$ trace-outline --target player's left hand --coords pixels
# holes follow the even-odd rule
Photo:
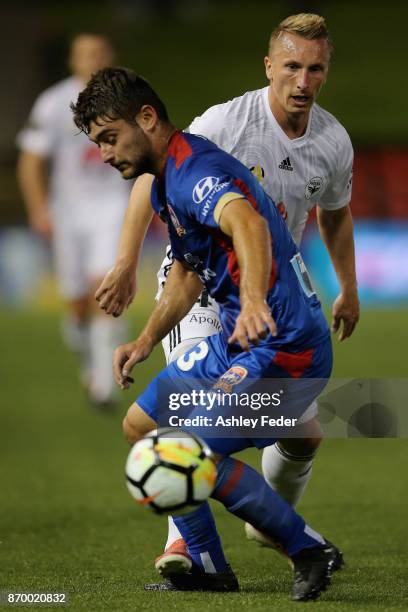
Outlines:
[[[250,351],[250,343],[258,345],[260,339],[265,339],[269,332],[275,337],[277,334],[277,328],[274,320],[271,315],[270,309],[265,300],[249,300],[242,305],[240,313],[236,320],[235,330],[228,340],[228,344],[232,344],[238,342],[244,351]]]
[[[351,336],[359,319],[359,312],[360,312],[358,295],[356,291],[346,293],[340,293],[337,297],[333,304],[332,311],[332,317],[331,331],[334,332],[340,331],[338,338],[340,342]]]
[[[139,338],[136,340],[127,344],[121,345],[115,349],[113,356],[113,370],[116,383],[123,389],[128,389],[135,380],[129,376],[135,364],[142,362],[148,358],[154,347],[153,343],[144,337],[139,335]]]

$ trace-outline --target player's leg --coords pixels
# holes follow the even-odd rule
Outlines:
[[[296,505],[305,489],[311,476],[313,459],[323,437],[323,433],[317,418],[317,402],[313,400],[298,420],[298,424],[293,431],[293,437],[281,438],[274,444],[263,449],[262,466],[264,476],[269,485],[283,497],[292,506]],[[327,342],[314,350],[313,358],[309,367],[304,372],[303,377],[326,380],[330,373],[332,360],[331,345]],[[263,546],[277,548],[273,540],[249,523],[246,523],[245,528],[248,539],[255,541]],[[326,541],[326,554],[332,558],[333,564],[333,569],[340,569],[343,564],[342,555],[330,542]],[[293,367],[298,367],[295,361]]]
[[[78,353],[82,353],[87,345],[87,324],[89,316],[89,299],[87,294],[70,298],[68,297],[65,298],[65,314],[62,323],[62,334],[65,345],[73,352]]]
[[[206,290],[204,290],[191,310],[169,334],[163,339],[162,344],[166,359],[168,364],[174,361],[202,340],[221,331],[221,324],[219,318],[219,308],[216,302],[210,298]],[[163,554],[156,558],[155,566],[158,571],[165,571],[167,561],[174,565],[174,560],[178,558],[181,568],[188,570],[191,564],[186,553],[185,544],[177,527],[170,514],[168,520],[168,535]]]
[[[123,420],[122,427],[123,425],[123,433],[131,446],[141,439],[148,433],[157,427],[157,423],[153,411],[151,415],[141,408],[137,402],[134,402],[129,408]]]
[[[310,596],[312,591],[317,595],[328,582],[330,566],[323,556],[324,538],[305,524],[304,520],[268,485],[261,475],[248,466],[230,457],[223,457],[217,467],[218,475],[213,497],[220,500],[230,512],[249,522],[272,537],[279,541],[293,559],[296,568],[300,558],[304,560],[305,550],[311,549],[311,559],[307,560],[309,574],[313,563],[317,573],[302,583],[301,598]],[[186,543],[193,562],[193,567],[205,577],[205,583],[201,583],[202,589],[209,580],[208,575],[215,572],[218,576],[229,570],[221,548],[209,507],[205,504],[198,511],[173,518]],[[217,379],[228,370],[228,352],[220,335],[205,340],[207,351],[196,348],[167,368],[165,372],[169,379],[174,381],[185,376],[195,379]],[[245,439],[223,439],[211,438],[206,441],[214,451],[222,454],[236,452],[252,445],[252,441]],[[256,359],[251,352],[241,359],[240,366],[245,359],[249,379],[259,376],[259,367]],[[155,386],[139,398],[138,403],[148,411],[155,393],[157,402],[158,384],[156,379]],[[192,578],[170,575],[173,584],[200,588],[192,585],[200,584],[200,579],[195,576],[195,583],[190,582]],[[205,410],[205,406],[201,406],[197,410]],[[190,416],[196,416],[194,410]],[[268,357],[264,362],[270,363]]]
[[[254,440],[230,438],[210,438],[202,436],[213,451],[223,457],[217,465],[218,477],[213,497],[223,503],[230,512],[250,523],[279,543],[289,556],[293,556],[302,549],[323,545],[325,541],[321,536],[306,526],[304,521],[295,511],[265,480],[258,472],[245,464],[228,456],[253,445],[264,448],[269,440],[259,439]],[[263,367],[259,363],[256,350],[249,354],[240,355],[239,360],[233,360],[231,366],[239,365],[245,376],[239,381],[241,393],[244,388],[242,384],[248,384],[250,390],[252,385],[250,381],[259,378]],[[286,409],[290,415],[292,410],[296,413],[303,413],[302,401],[307,404],[307,393],[313,397],[319,387],[325,384],[321,382],[307,381],[301,391],[301,397],[306,399],[299,402],[300,406],[291,404],[288,395],[286,399]],[[217,413],[228,417],[230,409],[226,409],[222,404],[217,406]],[[218,383],[230,378],[228,370],[220,379]],[[183,522],[183,516],[175,522],[183,534],[180,526]],[[191,413],[191,417],[202,411],[201,407]],[[262,356],[263,363],[270,361]]]
[[[96,289],[102,281],[102,276],[98,279],[94,279],[90,284],[90,291],[88,296],[89,310],[89,367],[90,371],[88,388],[90,400],[97,406],[111,406],[117,399],[117,394],[112,367],[112,357],[114,349],[123,342],[126,335],[126,322],[123,318],[117,319],[105,314],[99,307],[94,297]]]
[[[325,555],[325,539],[305,523],[304,519],[271,488],[260,474],[245,464],[231,457],[224,457],[219,460],[217,466],[217,481],[212,497],[222,502],[226,509],[236,516],[255,525],[270,537],[280,543],[292,560],[294,571],[293,598],[297,600],[316,599],[330,582],[332,560]],[[224,578],[224,584],[230,584],[228,580],[229,566],[218,556],[218,568],[212,562],[213,556],[207,557],[208,539],[213,527],[213,520],[206,503],[205,506],[191,514],[175,517],[176,524],[186,542],[196,570],[195,574],[180,575],[168,574],[171,585],[184,589],[197,589],[212,590],[210,577],[216,570],[215,576]],[[242,446],[242,440],[235,440],[236,448],[240,451],[248,442]]]
[[[111,202],[109,208],[103,205],[97,220],[93,219],[88,221],[82,228],[87,241],[83,265],[87,281],[87,289],[90,308],[89,329],[89,365],[90,369],[89,392],[90,399],[96,406],[109,407],[115,402],[117,398],[112,366],[112,355],[115,348],[124,341],[126,334],[126,321],[123,317],[119,319],[105,314],[100,308],[94,297],[95,292],[106,273],[114,263],[123,212],[123,202]]]
[[[293,431],[293,437],[281,438],[272,446],[265,448],[263,452],[262,465],[263,473],[267,482],[289,503],[295,507],[303,493],[311,476],[313,459],[323,437],[323,433],[317,418],[317,404],[314,399],[298,420],[297,426]],[[331,370],[332,354],[330,342],[326,342],[314,350],[310,363],[303,373],[301,378],[327,379]],[[276,368],[276,375],[280,376],[280,372],[290,376],[295,375],[291,368],[298,369],[299,365],[294,355],[290,355],[290,358],[284,359],[286,370],[284,371],[281,366]],[[253,532],[248,535],[257,536]]]
[[[295,574],[293,593],[294,599],[303,600],[316,597],[327,586],[335,560],[342,560],[341,554],[333,545],[329,555],[327,549],[327,541],[307,525],[299,514],[267,484],[260,474],[248,466],[230,457],[224,457],[217,465],[218,475],[213,497],[221,501],[229,511],[253,525],[257,529],[282,546],[293,562]],[[296,394],[292,393],[293,398],[287,409],[293,410],[295,414],[301,414],[324,386],[324,381],[311,379]],[[313,364],[316,377],[327,378],[331,370],[331,351],[330,342],[315,351]],[[206,440],[214,451],[228,454],[241,450],[247,441],[230,439],[226,440],[213,438]],[[190,535],[188,522],[192,517],[176,517],[176,523],[184,538],[189,541]],[[240,362],[251,373],[251,356],[244,356]],[[195,555],[200,554],[200,541],[195,541]],[[264,441],[253,440],[257,446],[265,445]],[[323,362],[322,368],[317,367]]]
[[[87,385],[89,373],[89,299],[87,282],[84,272],[82,263],[84,254],[84,244],[72,217],[63,210],[54,210],[53,215],[53,250],[56,274],[60,293],[65,301],[65,311],[61,328],[64,344],[78,356],[80,363],[80,376],[82,384]]]
[[[305,490],[311,476],[313,460],[323,437],[323,432],[317,419],[314,415],[310,420],[305,421],[297,426],[299,438],[283,438],[271,446],[264,449],[262,459],[262,471],[267,482],[291,505],[296,506]],[[318,411],[313,404],[311,409]]]
[[[229,567],[225,558],[219,536],[208,503],[204,503],[187,521],[189,528],[188,542],[189,548],[188,554],[175,555],[167,561],[173,572],[183,572],[190,570],[194,562],[194,571],[211,574],[213,576],[207,579],[206,585],[209,590],[237,590],[238,586],[235,576]],[[134,444],[150,431],[156,428],[158,419],[157,408],[158,388],[160,384],[174,376],[174,366],[170,365],[157,377],[150,384],[134,404],[130,406],[123,422],[123,429],[125,436],[130,444]],[[178,566],[177,561],[181,562],[183,558],[188,559],[188,567]],[[190,573],[188,587],[192,587],[191,579],[196,579]],[[199,531],[205,524],[205,529],[202,535]],[[196,546],[200,547],[196,554]]]
[[[219,333],[221,329],[218,304],[209,296],[208,292],[204,290],[191,310],[182,320],[163,340],[162,345],[167,364],[171,363],[206,337]],[[174,560],[178,560],[181,569],[190,570],[191,563],[186,552],[186,546],[177,527],[169,514],[168,521],[168,535],[163,554],[156,558],[155,563],[156,569],[161,572],[166,570],[167,563],[174,567]],[[166,250],[166,255],[157,274],[158,282],[158,291],[156,297],[158,299],[162,291],[173,262],[172,249],[168,246]]]
[[[323,435],[319,422],[315,416],[310,417],[311,414],[316,414],[317,410],[316,404],[314,402],[302,417],[302,422],[297,427],[299,438],[282,438],[270,446],[264,448],[262,455],[262,471],[265,479],[272,488],[280,494],[282,498],[295,508],[306,488],[312,474],[313,461]],[[274,548],[274,544],[260,532],[247,522],[245,529],[247,538],[254,541],[263,546],[269,546]]]

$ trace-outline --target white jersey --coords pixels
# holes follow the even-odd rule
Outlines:
[[[353,151],[350,139],[344,127],[328,112],[316,104],[312,106],[306,132],[301,138],[289,139],[277,122],[270,108],[268,97],[269,86],[262,89],[249,92],[228,102],[211,107],[202,115],[194,119],[188,130],[192,133],[205,136],[250,168],[285,217],[290,231],[295,241],[299,245],[310,210],[317,204],[324,209],[335,210],[348,204],[351,197]]]
[[[70,103],[76,101],[79,93],[85,86],[75,77],[69,77],[43,92],[35,102],[26,125],[17,136],[17,143],[20,149],[40,156],[50,161],[49,190],[48,197],[53,223],[53,243],[57,274],[61,292],[68,300],[88,295],[90,287],[96,280],[100,280],[114,263],[119,235],[130,192],[130,182],[123,180],[117,170],[103,163],[98,149],[84,133],[80,133],[74,124]]]
[[[188,128],[189,132],[206,137],[246,165],[257,176],[266,192],[271,196],[285,218],[294,240],[299,244],[310,211],[317,203],[326,210],[335,210],[349,203],[351,196],[353,149],[347,132],[333,116],[315,103],[312,107],[306,131],[302,137],[290,140],[276,121],[269,104],[268,87],[245,94],[226,103],[211,107],[202,115],[196,118]],[[196,304],[190,312],[163,342],[167,362],[172,361],[188,348],[198,342],[201,338],[218,332],[218,326],[214,323],[218,305],[213,301],[210,324],[202,316],[203,325],[199,328],[191,323],[191,316],[200,305]],[[155,299],[159,298],[172,263],[171,250],[168,250],[158,274],[159,290]],[[316,406],[314,403],[301,419],[306,421],[316,414]]]
[[[80,133],[74,124],[70,103],[76,102],[79,92],[85,87],[81,81],[72,76],[59,82],[46,90],[38,97],[33,107],[26,125],[17,136],[17,143],[20,149],[36,154],[51,161],[49,198],[52,208],[68,207],[70,214],[76,214],[83,219],[96,214],[104,214],[104,209],[110,209],[114,206],[122,206],[125,210],[130,190],[129,181],[125,181],[115,169],[103,163],[98,149],[84,133]]]

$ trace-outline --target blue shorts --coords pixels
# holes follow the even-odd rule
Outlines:
[[[191,394],[193,389],[209,392],[218,388],[218,393],[253,392],[255,387],[265,389],[265,384],[275,384],[275,390],[282,387],[282,379],[286,379],[285,390],[285,407],[290,406],[290,415],[300,417],[324,388],[332,369],[332,349],[330,335],[317,346],[294,352],[283,351],[264,342],[257,346],[252,346],[250,352],[236,351],[228,346],[222,333],[207,338],[190,349],[158,374],[135,402],[154,420],[161,426],[168,424],[161,417],[171,414],[169,395]],[[239,432],[227,437],[220,437],[223,434],[213,435],[215,430],[210,428],[189,428],[204,439],[213,451],[225,455],[231,454],[252,446],[262,448],[272,444],[283,435],[271,436],[270,429],[266,438],[258,431],[257,436],[251,436],[250,430],[242,436]],[[182,407],[183,413],[192,418],[199,415],[210,415],[204,406],[197,407],[188,403]],[[217,406],[217,415],[232,416],[231,407]]]

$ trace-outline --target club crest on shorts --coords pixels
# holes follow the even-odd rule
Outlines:
[[[311,178],[306,185],[305,190],[305,198],[309,200],[310,199],[315,195],[322,189],[324,182],[322,177],[317,176],[312,178]]]
[[[186,234],[186,230],[182,227],[172,207],[168,204],[167,205],[167,206],[170,216],[172,222],[178,236],[183,236]]]
[[[220,389],[227,393],[231,393],[234,386],[242,382],[246,377],[248,373],[247,369],[241,366],[233,366],[218,379],[214,386],[215,389]]]

